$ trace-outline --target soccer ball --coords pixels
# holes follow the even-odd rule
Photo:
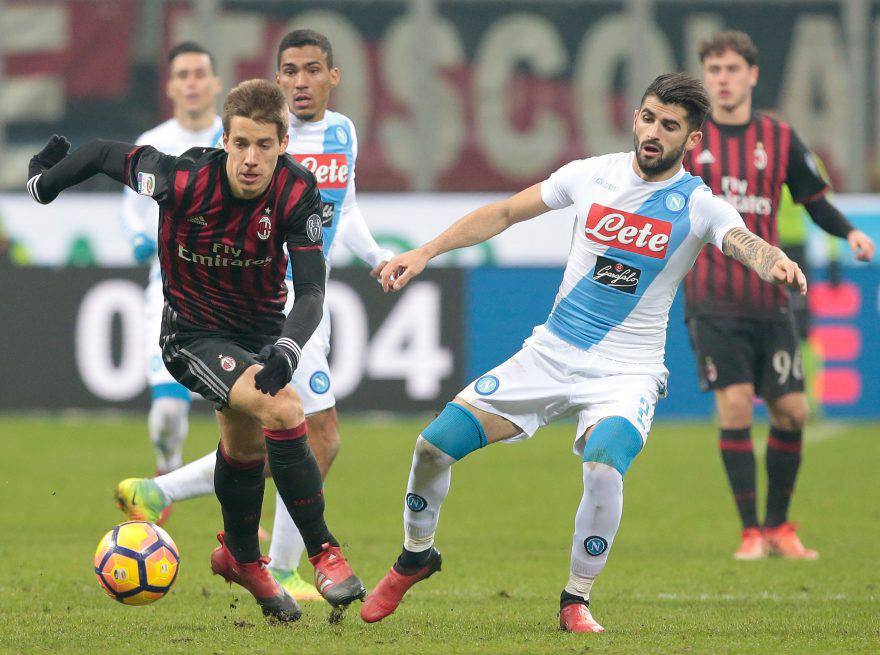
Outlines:
[[[151,523],[142,521],[130,521],[118,525],[101,538],[94,556],[94,571],[102,588],[117,601],[129,605],[142,605],[151,603],[161,598],[169,591],[177,576],[180,561],[177,547],[165,530]]]

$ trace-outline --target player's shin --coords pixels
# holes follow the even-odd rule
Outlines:
[[[574,600],[579,599],[588,600],[593,583],[606,564],[609,552],[621,520],[623,503],[623,476],[634,458],[641,450],[643,443],[640,434],[630,422],[621,417],[612,417],[603,420],[594,428],[584,449],[584,459],[582,468],[584,492],[576,515],[570,565],[570,577],[564,591]]]
[[[272,570],[295,571],[298,566],[305,548],[305,543],[290,515],[279,492],[277,493],[271,544],[269,553]]]
[[[404,529],[405,533],[404,548],[399,561],[402,568],[407,569],[421,566],[430,553],[439,519],[440,508],[449,491],[451,480],[451,466],[456,460],[420,435],[415,448],[406,492],[404,512]]]
[[[750,428],[736,429],[722,429],[720,431],[720,439],[719,443],[722,460],[730,485],[740,518],[744,529],[754,528],[758,526],[756,503],[756,466]]]
[[[766,459],[768,482],[767,509],[764,527],[776,527],[788,521],[788,510],[801,462],[801,455],[803,436],[802,430],[786,430],[771,426],[767,444]]]
[[[328,543],[335,547],[339,545],[329,531],[324,519],[324,507],[323,484],[318,464],[307,443],[306,425],[304,421],[300,426],[286,430],[272,430],[264,429],[266,440],[269,464],[277,489],[293,521],[301,534],[310,558],[322,552],[322,545]]]
[[[150,438],[157,455],[157,471],[161,474],[167,473],[180,467],[182,463],[182,454],[183,444],[188,431],[189,400],[175,397],[154,397],[148,416],[148,426]]]
[[[265,483],[263,474],[264,458],[250,461],[239,461],[228,456],[221,442],[217,452],[214,479],[215,492],[222,508],[225,543],[235,560],[240,563],[256,562],[260,557],[258,534],[264,488]]]
[[[424,565],[430,558],[441,505],[449,491],[452,464],[487,444],[485,430],[477,418],[464,406],[451,401],[443,410],[425,429],[417,440],[405,500],[404,516],[405,536],[404,548],[396,566],[403,570],[418,568]]]
[[[214,493],[214,478],[217,456],[216,451],[208,454],[169,473],[159,476],[154,480],[170,503]]]

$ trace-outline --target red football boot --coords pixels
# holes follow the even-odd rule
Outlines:
[[[769,548],[768,544],[761,529],[756,527],[750,527],[742,529],[741,543],[739,547],[732,557],[737,560],[756,560],[766,558]]]
[[[283,622],[297,621],[302,613],[297,603],[283,587],[276,581],[267,568],[270,559],[265,556],[253,563],[240,563],[235,560],[224,541],[224,532],[217,535],[220,545],[211,553],[211,568],[214,574],[221,575],[227,582],[239,584],[252,594],[262,609],[264,616]]]
[[[560,601],[560,610],[559,614],[560,628],[566,632],[579,633],[600,633],[605,631],[604,627],[597,623],[592,616],[588,606],[588,602],[583,602],[583,599],[572,595],[564,591]]]
[[[409,574],[398,571],[396,563],[377,585],[366,599],[361,609],[361,618],[366,622],[370,623],[379,621],[393,613],[397,609],[405,594],[413,585],[441,570],[442,558],[440,554],[436,549],[432,548],[428,561],[420,568]]]
[[[814,560],[819,559],[819,553],[814,550],[805,548],[798,537],[795,524],[787,522],[778,526],[764,528],[764,537],[769,547],[771,554],[780,556],[789,559]]]
[[[315,569],[315,586],[327,602],[335,608],[344,609],[355,600],[364,598],[366,591],[362,583],[352,570],[339,547],[324,543],[322,547],[322,551],[309,559]]]

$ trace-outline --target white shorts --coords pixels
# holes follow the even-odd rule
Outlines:
[[[330,330],[331,326],[328,308],[325,300],[323,316],[321,322],[303,349],[301,358],[293,377],[291,383],[301,400],[304,413],[308,416],[335,406],[335,398],[330,380],[328,358],[330,347]],[[287,280],[288,296],[285,313],[289,313],[294,298],[291,280]]]
[[[650,429],[656,403],[666,394],[667,368],[662,364],[633,364],[609,360],[567,343],[551,333],[543,326],[537,326],[519,352],[466,387],[458,396],[475,407],[507,419],[522,429],[522,433],[505,441],[517,441],[531,437],[538,429],[561,417],[577,415],[578,422],[574,440],[574,453],[583,453],[585,431],[603,418],[620,416],[628,420],[639,430],[644,444]]]
[[[164,301],[161,275],[157,258],[151,266],[149,279],[145,294],[145,306],[144,310],[145,324],[145,347],[147,380],[151,387],[169,384],[179,384],[166,368],[163,361],[160,344],[161,323]]]

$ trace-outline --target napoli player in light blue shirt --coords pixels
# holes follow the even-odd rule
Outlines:
[[[394,613],[408,588],[440,570],[441,556],[434,543],[441,505],[450,490],[452,464],[489,443],[529,438],[542,426],[568,414],[578,417],[573,449],[582,459],[583,495],[575,518],[568,580],[560,596],[560,628],[570,632],[603,632],[589,610],[591,587],[607,561],[622,515],[623,476],[647,439],[657,401],[666,394],[665,341],[669,310],[678,285],[706,243],[743,263],[769,283],[794,285],[806,293],[804,273],[779,250],[748,231],[735,210],[682,168],[683,155],[701,141],[701,127],[709,110],[709,100],[701,82],[678,73],[659,76],[647,89],[633,119],[634,151],[588,158],[568,163],[543,181],[506,200],[474,210],[426,245],[393,258],[380,274],[385,290],[400,290],[438,254],[485,241],[514,224],[551,210],[574,205],[577,211],[568,263],[547,323],[536,327],[519,352],[463,389],[417,439],[404,504],[404,545],[399,557],[362,606],[361,617],[371,623]]]

